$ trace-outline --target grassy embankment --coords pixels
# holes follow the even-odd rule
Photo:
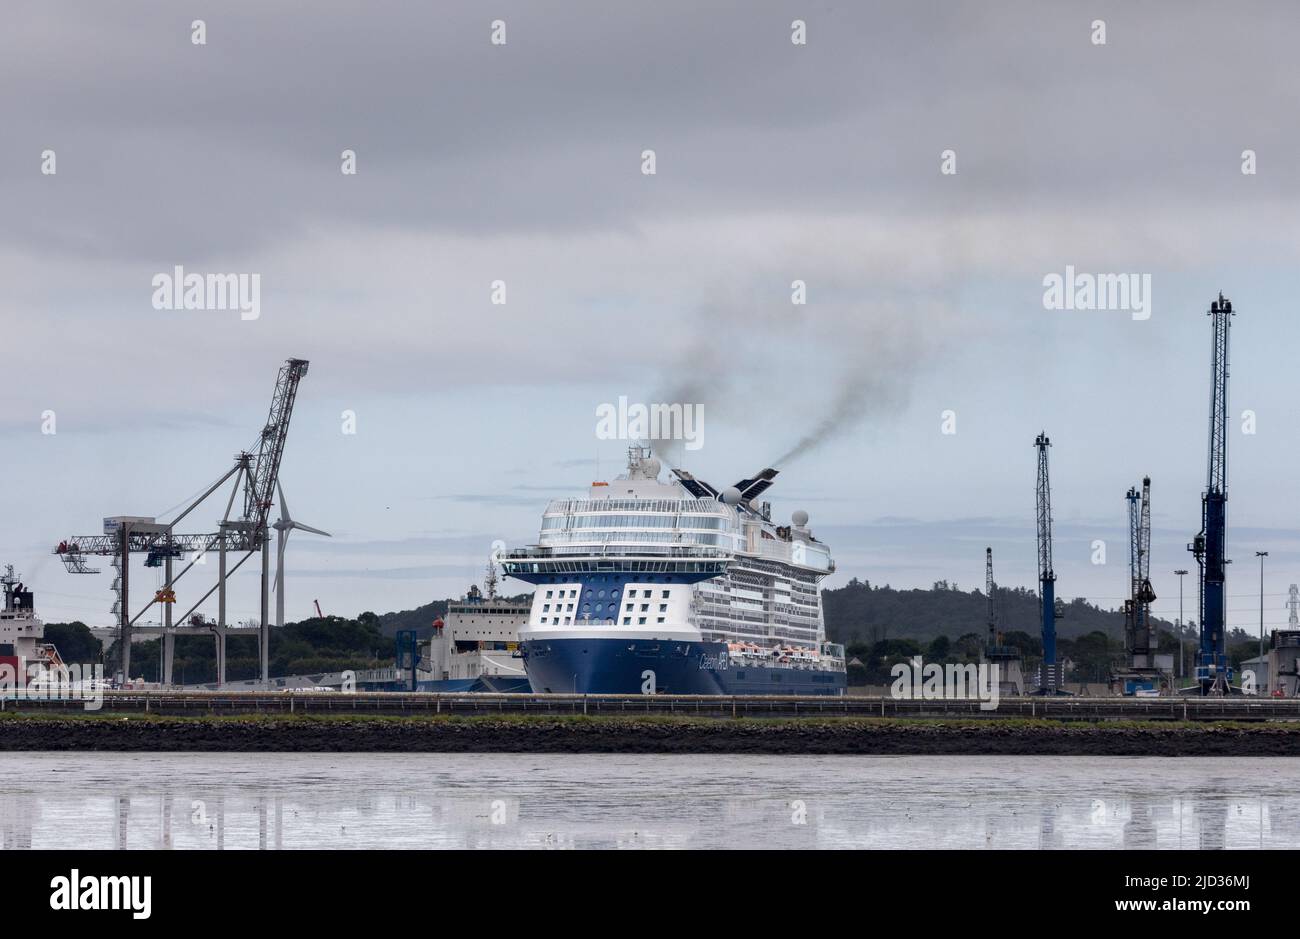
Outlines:
[[[9,712],[0,715],[0,750],[267,752],[538,752],[936,755],[1047,755],[1300,756],[1300,723],[1133,721],[1075,722],[1023,719],[996,720],[924,718],[747,718],[732,720],[678,716],[584,716],[496,715],[492,716],[278,715],[169,716],[102,712]]]

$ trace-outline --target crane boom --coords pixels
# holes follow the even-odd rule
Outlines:
[[[1138,598],[1140,579],[1139,569],[1140,543],[1140,497],[1136,488],[1131,486],[1125,496],[1128,506],[1130,560],[1129,571],[1129,595],[1125,604],[1125,637],[1127,650],[1130,654],[1135,650],[1138,627]]]
[[[298,385],[308,368],[308,360],[289,358],[279,372],[267,421],[261,433],[257,455],[245,487],[244,519],[249,522],[254,538],[260,540],[265,534],[267,517],[274,498],[275,489]]]
[[[1037,532],[1042,624],[1043,666],[1041,672],[1040,693],[1054,693],[1059,684],[1057,676],[1054,587],[1055,577],[1052,561],[1052,528],[1048,450],[1051,442],[1045,433],[1040,433],[1035,442],[1038,454],[1037,497]]]
[[[1212,383],[1210,405],[1210,422],[1207,461],[1207,492],[1227,493],[1227,445],[1229,354],[1229,330],[1232,313],[1231,302],[1220,293],[1217,301],[1213,302],[1208,314],[1212,320]]]
[[[1044,578],[1054,579],[1052,556],[1052,522],[1050,506],[1050,488],[1048,454],[1047,449],[1050,445],[1050,440],[1044,433],[1040,433],[1034,443],[1038,450],[1037,513],[1038,550],[1040,580]]]
[[[1151,482],[1150,477],[1144,477],[1141,500],[1141,508],[1138,557],[1140,584],[1144,594],[1149,587],[1151,531],[1151,503],[1150,496]],[[1152,596],[1150,600],[1156,599]]]

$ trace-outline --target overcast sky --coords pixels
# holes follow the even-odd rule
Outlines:
[[[457,594],[481,575],[492,541],[533,542],[545,502],[619,471],[626,443],[596,439],[595,408],[620,397],[703,406],[704,446],[665,454],[720,486],[754,473],[820,426],[826,441],[785,464],[770,497],[780,518],[801,507],[838,558],[832,587],[854,576],[897,586],[983,585],[983,546],[994,545],[1000,583],[1034,585],[1034,436],[1052,436],[1058,594],[1116,606],[1126,593],[1126,489],[1153,476],[1156,613],[1177,615],[1176,567],[1195,567],[1184,547],[1199,527],[1209,388],[1209,303],[1220,289],[1234,301],[1229,482],[1230,625],[1258,624],[1257,550],[1266,549],[1266,619],[1280,622],[1288,583],[1300,580],[1296,354],[1300,196],[1300,9],[1289,3],[589,3],[80,3],[14,1],[0,38],[0,308],[6,335],[1,556],[25,574],[45,618],[109,623],[109,575],[71,577],[48,552],[64,536],[97,532],[106,514],[164,515],[221,475],[264,422],[277,369],[288,356],[309,358],[281,474],[294,515],[335,537],[293,536],[287,615],[394,610]],[[154,310],[151,278],[173,269],[261,275],[261,317],[245,321],[236,311]],[[1076,270],[1151,276],[1151,314],[1044,309],[1044,276]],[[231,601],[238,618],[256,613],[251,571]],[[224,506],[211,503],[192,518],[208,531]],[[791,281],[807,283],[807,304],[791,304]],[[1107,564],[1091,564],[1095,539],[1107,541]],[[806,45],[790,42],[794,19],[806,21]],[[490,42],[494,18],[506,22],[505,45]],[[194,18],[205,19],[206,45],[192,43]],[[346,149],[356,151],[356,175],[340,172]],[[56,174],[41,173],[44,150],[56,152]],[[954,151],[956,174],[941,173],[942,151]],[[1255,151],[1256,173],[1242,174],[1243,150]],[[491,303],[495,280],[506,282],[507,303]],[[56,412],[56,434],[41,433],[44,411]],[[343,411],[356,412],[356,434],[342,433]],[[643,174],[643,150],[655,150],[655,175]]]

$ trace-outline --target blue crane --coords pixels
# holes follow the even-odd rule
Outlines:
[[[1211,384],[1207,485],[1202,500],[1202,528],[1188,548],[1194,555],[1200,572],[1200,647],[1196,675],[1202,696],[1231,693],[1231,670],[1227,660],[1225,631],[1226,621],[1225,597],[1227,470],[1227,452],[1229,329],[1233,312],[1231,303],[1221,292],[1208,311],[1212,325]]]

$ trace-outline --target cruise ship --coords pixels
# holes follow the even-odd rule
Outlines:
[[[630,447],[627,473],[610,482],[594,482],[586,498],[554,501],[545,509],[538,544],[503,555],[504,573],[536,586],[527,623],[519,629],[519,646],[531,688],[536,693],[841,695],[847,687],[843,646],[826,641],[818,583],[835,569],[828,547],[813,536],[806,512],[795,512],[789,525],[774,524],[769,503],[757,501],[778,474],[771,468],[720,491],[679,468],[661,481],[662,464],[646,447]]]

